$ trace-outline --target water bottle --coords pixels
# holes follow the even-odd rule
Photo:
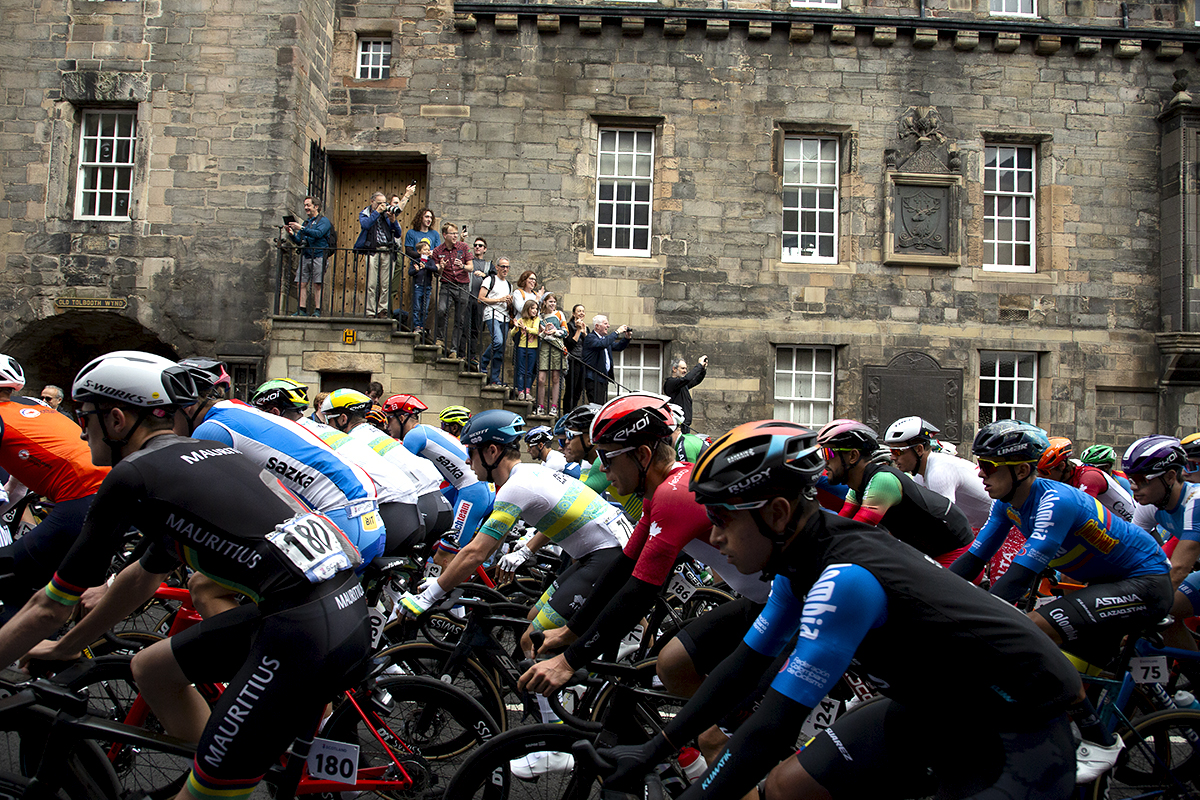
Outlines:
[[[1176,692],[1173,699],[1177,707],[1184,709],[1200,709],[1200,701],[1189,691],[1185,690],[1181,690]]]
[[[679,753],[677,760],[689,781],[695,781],[707,772],[708,766],[705,758],[698,749],[691,747],[683,747]]]

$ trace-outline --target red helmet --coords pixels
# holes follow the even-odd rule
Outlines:
[[[596,413],[591,425],[590,434],[591,441],[595,444],[648,444],[670,436],[677,427],[665,397],[647,393],[631,393],[617,397],[607,403]]]
[[[428,408],[425,404],[416,397],[410,394],[401,394],[399,395],[392,395],[383,402],[382,409],[386,414],[398,414],[417,415]]]
[[[1070,439],[1063,437],[1049,437],[1049,445],[1043,452],[1037,464],[1037,470],[1043,472],[1067,463],[1073,452],[1073,447]]]

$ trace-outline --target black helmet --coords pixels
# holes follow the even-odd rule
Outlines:
[[[742,424],[730,431],[713,443],[698,460],[692,472],[689,487],[701,504],[733,504],[775,497],[793,497],[814,483],[826,465],[815,433],[799,424],[778,420],[766,420]]]
[[[596,414],[600,409],[601,405],[589,403],[576,407],[563,416],[556,426],[556,431],[561,424],[563,433],[577,435],[589,433]]]
[[[212,390],[217,387],[227,390],[231,387],[232,381],[224,363],[219,360],[202,357],[193,357],[180,360],[178,364],[186,368],[191,375],[201,396],[205,396]]]
[[[976,458],[1000,464],[1036,463],[1049,445],[1049,439],[1045,431],[1027,422],[1008,419],[997,421],[984,426],[977,434],[972,445],[972,451]]]

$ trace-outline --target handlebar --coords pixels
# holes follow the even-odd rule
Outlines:
[[[592,741],[586,739],[575,742],[572,746],[572,753],[578,765],[583,765],[585,769],[591,770],[604,779],[615,771],[616,766],[599,755]],[[666,796],[661,777],[653,770],[645,777],[643,794],[639,797],[637,793],[620,791],[615,789],[601,789],[601,800],[664,800]]]

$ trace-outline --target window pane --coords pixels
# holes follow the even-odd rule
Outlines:
[[[774,385],[775,395],[773,407],[776,417],[808,425],[823,424],[832,418],[833,396],[833,349],[825,347],[781,346],[776,349]]]
[[[1033,147],[989,145],[985,147],[984,168],[984,268],[1002,268],[1013,271],[1032,272],[1034,267],[1034,245],[1036,233],[1033,217],[1036,198],[1035,163]]]
[[[610,254],[624,253],[649,256],[650,248],[654,165],[653,161],[654,139],[653,131],[629,129],[602,129],[599,133],[597,165],[596,251]],[[605,177],[621,179],[604,181]]]
[[[128,219],[131,202],[133,170],[136,156],[136,112],[132,110],[112,111],[84,111],[80,131],[78,195],[76,201],[76,214],[82,217],[117,219]]]

